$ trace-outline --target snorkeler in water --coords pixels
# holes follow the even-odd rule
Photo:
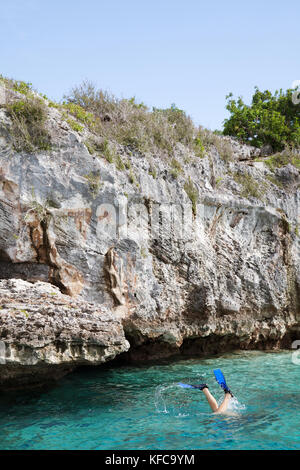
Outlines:
[[[214,372],[217,381],[226,394],[220,406],[218,406],[217,401],[210,392],[208,388],[207,384],[191,385],[181,383],[177,384],[184,388],[190,388],[202,390],[211,408],[214,413],[225,413],[227,410],[230,401],[233,395],[226,383],[225,378],[223,374],[220,369],[216,369]]]

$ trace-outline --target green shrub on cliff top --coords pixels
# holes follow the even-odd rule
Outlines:
[[[15,81],[13,85],[13,89],[18,92],[23,94],[26,95],[32,91],[32,83],[28,82],[20,81]]]
[[[84,130],[84,126],[83,126],[80,124],[75,120],[71,118],[70,118],[66,115],[64,115],[64,118],[67,123],[68,123],[72,130],[78,132],[82,132]]]
[[[246,143],[257,147],[261,147],[265,145],[270,145],[274,151],[278,151],[283,150],[286,144],[300,146],[300,104],[293,103],[292,97],[295,90],[289,89],[285,92],[282,90],[277,91],[273,94],[268,90],[261,92],[256,86],[251,105],[246,105],[240,96],[237,100],[232,99],[232,92],[227,97],[227,109],[230,113],[230,117],[225,119],[224,130],[223,134],[237,137]]]
[[[150,109],[143,103],[138,103],[134,97],[129,99],[119,99],[107,92],[96,88],[91,82],[86,81],[74,88],[64,97],[65,101],[61,104],[54,103],[45,96],[49,107],[54,107],[61,110],[66,120],[75,131],[82,132],[86,126],[93,134],[93,138],[103,141],[103,149],[94,149],[94,145],[87,143],[89,152],[99,151],[110,162],[114,161],[116,144],[127,146],[129,151],[145,154],[150,153],[159,156],[173,157],[177,148],[181,151],[180,144],[184,145],[187,156],[193,153],[202,158],[211,145],[216,147],[221,158],[226,161],[232,160],[233,150],[231,142],[220,138],[220,131],[213,132],[194,125],[190,117],[174,104],[165,109],[155,108]],[[261,92],[256,87],[250,107],[246,105],[241,98],[234,100],[231,94],[227,96],[227,109],[231,115],[225,121],[223,134],[237,137],[244,142],[259,147],[269,143],[277,153],[264,161],[272,169],[291,163],[299,169],[300,165],[299,155],[296,151],[280,152],[288,146],[296,148],[300,146],[300,104],[292,103],[292,94],[295,90],[277,91],[273,95],[268,91]],[[25,100],[19,100],[19,104],[9,103],[7,107],[13,122],[13,133],[16,149],[32,152],[35,148],[50,149],[50,138],[45,126],[47,112],[46,105],[33,90],[31,83],[9,79],[0,75],[0,81],[5,87],[23,94]],[[178,169],[172,168],[173,176],[178,176]],[[185,162],[190,162],[188,157]]]
[[[26,95],[32,92],[32,83],[23,81],[20,81],[8,78],[5,77],[0,74],[0,82],[1,82],[7,87],[22,94]]]
[[[79,105],[78,105],[71,103],[65,103],[64,102],[63,107],[78,120],[83,123],[87,125],[88,127],[93,128],[94,124],[95,124],[95,120],[92,113],[87,112]]]
[[[124,99],[119,99],[108,93],[98,89],[91,83],[86,81],[72,89],[69,94],[64,97],[66,106],[70,110],[76,106],[88,113],[93,115],[96,123],[95,133],[107,139],[111,140],[144,154],[148,152],[164,155],[172,155],[177,143],[181,143],[197,153],[203,153],[203,147],[197,135],[197,129],[188,115],[182,110],[172,104],[170,108],[164,109],[155,108],[151,110],[143,103],[137,103],[136,98]]]
[[[36,149],[45,150],[51,150],[51,141],[50,136],[46,128],[47,112],[47,108],[43,100],[33,95],[28,95],[23,100],[13,101],[7,104],[7,109],[12,121],[12,131],[14,148],[18,151],[32,152]]]

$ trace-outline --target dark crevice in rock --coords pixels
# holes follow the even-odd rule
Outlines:
[[[4,250],[0,249],[0,263],[3,262],[10,262],[10,258],[9,256]]]
[[[56,245],[49,239],[49,228],[51,220],[51,214],[47,214],[42,220],[35,221],[33,225],[29,225],[30,237],[32,245],[36,252],[36,256],[38,264],[44,264],[48,266],[48,282],[58,287],[63,294],[70,295],[76,295],[82,290],[83,280],[80,272],[70,264],[64,262],[59,256]]]
[[[0,279],[21,279],[26,280],[29,282],[34,282],[39,281],[48,282],[49,274],[49,266],[42,264],[24,262],[26,263],[13,263],[10,261],[2,261],[0,258]]]
[[[105,255],[104,274],[107,286],[107,289],[113,298],[115,306],[125,305],[125,287],[124,282],[123,261],[118,255],[112,246]]]
[[[22,279],[31,282],[41,281],[48,282],[49,278],[49,266],[35,262],[13,262],[5,251],[0,249],[0,279]]]
[[[261,335],[257,338],[250,338],[246,340],[243,340],[239,337],[231,334],[224,336],[212,335],[202,338],[189,339],[185,340],[180,348],[181,355],[205,356],[210,355],[222,354],[227,352],[231,352],[235,350],[268,350],[289,349],[295,335],[291,330],[287,334],[280,338],[271,338]]]
[[[122,353],[115,358],[112,362],[115,364],[136,364],[145,363],[166,358],[170,358],[180,354],[179,349],[174,345],[164,342],[147,339],[143,344],[136,346],[131,347],[127,352]]]
[[[49,282],[58,287],[63,294],[68,294],[67,290],[62,282],[61,282],[59,270],[58,266],[52,261],[51,256],[51,249],[52,249],[48,234],[49,222],[49,218],[44,218],[40,223],[42,230],[43,250],[46,264],[50,267],[49,276]]]
[[[46,218],[36,223],[33,225],[28,223],[29,234],[32,246],[36,253],[36,261],[20,262],[13,262],[4,250],[0,250],[0,279],[22,279],[31,282],[43,281],[44,282],[49,282],[58,287],[62,293],[68,293],[64,285],[60,280],[59,269],[56,264],[52,262],[50,254],[51,248],[48,236],[48,221]]]

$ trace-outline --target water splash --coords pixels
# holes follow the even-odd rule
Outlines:
[[[155,408],[158,413],[166,413],[176,418],[184,418],[190,416],[196,416],[199,412],[199,390],[188,390],[192,393],[186,393],[187,390],[179,386],[179,382],[175,382],[170,384],[162,384],[157,387],[155,393]],[[203,376],[196,375],[198,377],[189,378],[185,378],[183,383],[192,384],[204,383]]]
[[[238,412],[240,412],[246,409],[246,405],[239,402],[237,398],[235,396],[233,397],[232,397],[230,401],[228,406],[228,410]]]
[[[173,388],[175,384],[170,384],[172,385],[160,385],[156,388],[155,395],[155,407],[157,412],[160,413],[168,413],[167,407],[166,404],[166,399],[164,396],[164,392],[165,392],[169,389]]]
[[[172,383],[170,384],[162,384],[157,387],[155,393],[155,408],[158,413],[165,413],[170,414],[175,417],[182,417],[189,416],[191,412],[192,405],[191,400],[191,396],[182,394],[182,389],[178,385],[178,383]]]

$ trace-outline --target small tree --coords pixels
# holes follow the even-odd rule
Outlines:
[[[280,151],[287,145],[296,146],[300,146],[300,104],[294,104],[292,98],[294,90],[288,89],[285,93],[281,89],[273,94],[268,90],[261,92],[256,86],[255,91],[252,97],[252,102],[250,106],[245,104],[241,97],[236,100],[232,98],[232,92],[226,97],[227,101],[226,109],[230,112],[231,116],[224,121],[224,135],[228,135],[237,137],[244,142],[252,145],[258,147],[269,144],[274,151]]]

